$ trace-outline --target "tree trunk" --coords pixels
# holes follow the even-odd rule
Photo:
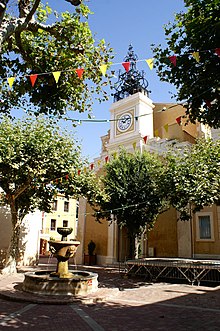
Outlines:
[[[17,271],[17,267],[16,269],[18,258],[19,260],[19,246],[20,230],[21,226],[20,221],[18,217],[18,213],[15,207],[14,200],[10,205],[11,212],[12,230],[11,242],[10,243],[7,254],[6,259],[5,265],[2,271],[2,274],[9,274],[16,273]]]
[[[139,258],[139,254],[140,240],[139,236],[136,235],[134,238],[134,235],[129,235],[130,241],[130,250],[129,254],[131,259],[137,259]]]
[[[138,259],[139,258],[139,254],[140,240],[138,236],[136,236],[135,239],[135,252],[134,253],[135,259]]]

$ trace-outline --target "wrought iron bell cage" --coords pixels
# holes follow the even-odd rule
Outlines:
[[[128,52],[125,58],[124,57],[124,62],[128,62],[130,63],[130,67],[128,71],[129,72],[122,72],[120,69],[118,75],[118,80],[114,86],[115,92],[113,95],[114,99],[114,102],[116,102],[138,92],[140,92],[148,96],[149,96],[150,91],[147,89],[148,85],[148,81],[144,78],[145,74],[143,70],[141,71],[138,70],[136,65],[138,60],[138,56],[134,53],[132,45],[129,45]]]

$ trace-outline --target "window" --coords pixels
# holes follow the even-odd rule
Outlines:
[[[64,212],[68,212],[69,210],[69,202],[68,201],[64,201]]]
[[[57,200],[54,200],[52,204],[52,209],[53,211],[57,211]]]
[[[207,241],[214,240],[213,225],[212,213],[197,213],[197,240],[204,241],[202,240]]]
[[[211,239],[211,231],[210,216],[199,216],[199,227],[200,235],[200,239]]]
[[[56,229],[56,219],[51,219],[51,224],[50,229],[51,231],[55,231]]]
[[[76,221],[78,221],[79,211],[79,201],[77,201],[76,204]]]
[[[63,220],[63,227],[68,227],[68,221],[67,220]]]

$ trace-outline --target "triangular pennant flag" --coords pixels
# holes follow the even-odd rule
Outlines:
[[[164,127],[165,131],[168,132],[169,125],[167,124],[165,124]]]
[[[105,76],[107,68],[107,64],[104,64],[100,66],[100,70],[103,76]]]
[[[78,173],[79,176],[81,174],[81,170],[79,168]]]
[[[84,70],[83,68],[79,68],[75,70],[75,71],[80,79],[81,79],[83,74]]]
[[[200,62],[200,57],[199,52],[193,52],[192,55],[196,60],[198,62]]]
[[[211,106],[211,102],[209,100],[205,100],[205,102],[208,108],[212,107]]]
[[[37,74],[33,74],[29,76],[30,78],[31,83],[32,87],[34,87],[36,80],[38,76]]]
[[[93,170],[94,169],[94,165],[93,162],[90,166],[90,169]]]
[[[155,137],[159,137],[159,132],[157,128],[154,132],[155,136]]]
[[[84,170],[84,173],[87,173],[87,168],[85,166],[83,170]]]
[[[169,59],[174,66],[176,66],[176,61],[177,57],[174,55],[172,56],[170,56]]]
[[[143,136],[144,143],[146,144],[148,137],[149,136],[145,136],[144,138]]]
[[[130,62],[123,62],[122,64],[124,68],[126,71],[127,73],[129,71],[130,67]]]
[[[115,159],[117,155],[117,152],[114,152],[113,155],[114,160]]]
[[[135,151],[136,147],[136,142],[134,142],[133,144],[133,148]]]
[[[109,159],[109,156],[106,156],[105,159],[106,164],[107,163]]]
[[[178,125],[181,125],[181,116],[180,116],[176,118],[176,121]]]
[[[101,163],[101,160],[98,160],[97,163],[99,167]]]
[[[215,51],[215,52],[220,58],[220,48],[216,48]]]
[[[55,71],[57,72],[52,72],[55,80],[56,82],[57,84],[61,73],[61,71]]]
[[[15,78],[16,77],[10,77],[8,78],[7,78],[9,86],[10,86],[11,89],[14,82]]]
[[[67,181],[69,177],[68,173],[65,177],[65,178]]]
[[[154,58],[148,58],[150,59],[146,59],[146,61],[151,71],[153,68],[154,62]]]

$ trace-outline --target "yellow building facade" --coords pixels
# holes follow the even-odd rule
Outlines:
[[[207,135],[208,130],[198,123],[185,125],[186,123],[183,117],[185,113],[184,108],[180,105],[169,103],[155,103],[145,94],[139,92],[113,103],[110,109],[111,117],[110,128],[106,135],[101,137],[102,147],[100,157],[94,160],[98,174],[102,169],[102,165],[122,146],[132,152],[136,148],[150,152],[163,153],[169,148],[181,148],[188,144],[195,143],[196,138]],[[206,208],[199,213],[194,214],[190,222],[184,222],[178,221],[178,214],[176,210],[172,208],[159,216],[153,229],[149,232],[143,235],[141,246],[141,252],[142,256],[203,258],[220,258],[220,207],[214,206]],[[97,264],[111,264],[115,262],[126,260],[129,256],[129,244],[126,229],[119,229],[114,219],[111,223],[104,221],[100,224],[96,222],[93,216],[92,208],[84,202],[84,207],[81,208],[81,215],[79,218],[79,234],[78,238],[81,242],[81,249],[78,259],[79,264],[84,262],[84,254],[87,254],[89,241],[93,240],[96,244]],[[122,126],[117,124],[122,118]],[[125,124],[124,118],[129,118],[127,123]],[[218,137],[218,131],[214,133]]]
[[[75,239],[77,235],[78,213],[79,204],[77,200],[72,198],[67,199],[62,195],[57,195],[57,196],[52,205],[52,209],[51,213],[42,212],[42,227],[40,237],[40,254],[48,254],[49,250],[48,241],[51,240],[61,240],[61,235],[57,231],[57,227],[68,227],[73,229],[72,233],[68,236],[68,240]]]

